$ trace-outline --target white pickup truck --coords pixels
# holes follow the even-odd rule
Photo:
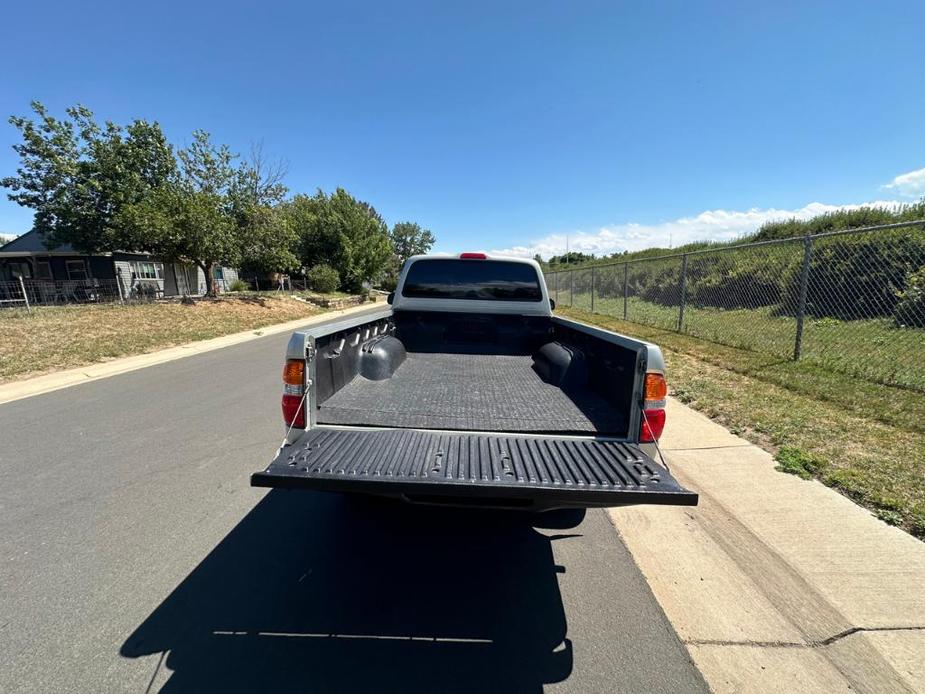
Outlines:
[[[665,424],[666,383],[663,358],[658,346],[554,315],[541,269],[535,261],[464,253],[457,257],[415,256],[406,262],[388,308],[294,333],[287,348],[282,409],[287,430],[285,442],[268,468],[252,475],[252,485],[391,496],[415,503],[541,510],[648,503],[696,505],[698,495],[681,487],[664,466],[655,462],[655,445]]]

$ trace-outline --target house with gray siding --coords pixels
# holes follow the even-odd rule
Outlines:
[[[149,254],[116,252],[87,255],[79,253],[67,244],[48,249],[40,232],[32,230],[0,246],[0,282],[22,279],[27,281],[70,284],[91,286],[95,283],[117,281],[125,297],[135,292],[145,292],[158,296],[200,295],[206,292],[205,278],[201,269],[194,265],[178,263],[166,263]],[[227,289],[238,277],[237,271],[232,268],[215,266],[215,277],[220,288]]]

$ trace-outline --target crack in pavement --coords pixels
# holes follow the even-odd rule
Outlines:
[[[800,648],[811,649],[829,646],[849,636],[860,633],[889,632],[916,631],[925,631],[925,626],[899,626],[895,627],[852,627],[827,638],[820,640],[800,642],[788,641],[764,641],[746,640],[740,641],[716,639],[681,639],[685,645],[704,646],[741,646],[761,648]]]

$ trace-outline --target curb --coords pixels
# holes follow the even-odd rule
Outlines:
[[[324,312],[313,316],[168,348],[153,352],[119,358],[108,362],[90,365],[0,385],[0,405],[22,399],[144,368],[191,356],[321,323],[338,317],[368,310],[377,305],[368,303],[345,309]]]
[[[661,445],[672,472],[681,484],[701,494],[697,508],[642,506],[610,509],[609,516],[676,632],[714,693],[859,692],[925,692],[925,603],[921,599],[921,587],[925,581],[925,545],[903,531],[887,525],[830,487],[776,471],[773,456],[670,397],[668,423]]]

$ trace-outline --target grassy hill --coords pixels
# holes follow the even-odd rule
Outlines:
[[[863,207],[853,210],[828,213],[806,220],[793,219],[768,222],[755,231],[731,242],[713,242],[707,241],[695,242],[674,248],[654,247],[639,251],[613,254],[566,265],[555,263],[544,263],[544,269],[550,272],[639,259],[747,244],[755,242],[789,238],[862,227],[911,221],[925,219],[925,198],[923,200],[896,208],[872,207]]]

